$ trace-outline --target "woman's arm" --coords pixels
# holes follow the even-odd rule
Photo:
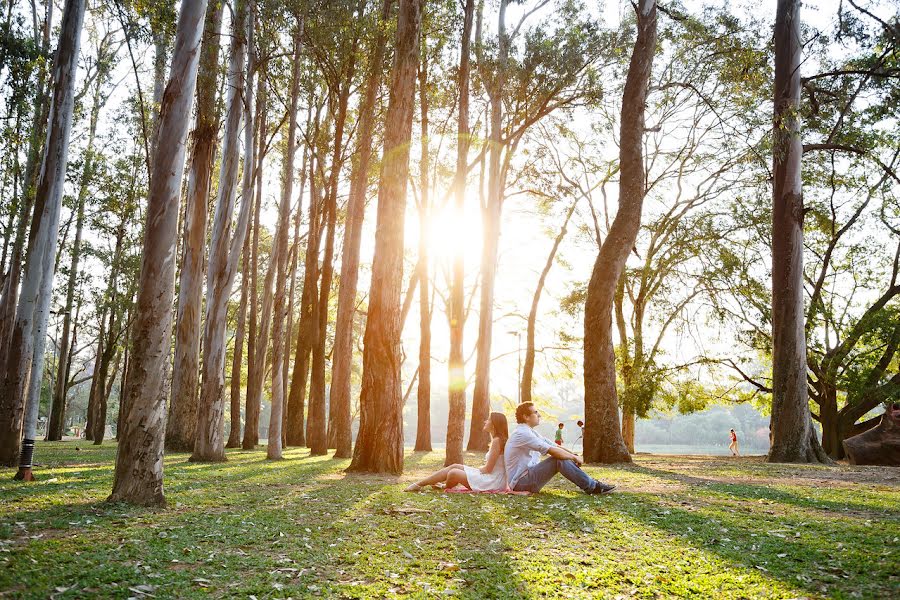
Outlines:
[[[493,438],[490,448],[488,452],[486,465],[480,469],[481,473],[488,474],[492,472],[499,457],[499,449],[500,445],[499,438]]]

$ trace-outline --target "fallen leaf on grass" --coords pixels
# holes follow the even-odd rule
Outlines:
[[[400,514],[404,515],[408,514],[425,513],[430,513],[431,511],[424,509],[409,507],[391,507],[382,511],[386,514]]]

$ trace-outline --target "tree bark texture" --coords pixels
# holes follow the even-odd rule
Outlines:
[[[616,385],[616,370],[612,331],[612,313],[617,287],[629,253],[633,247],[640,225],[645,186],[643,147],[645,107],[657,37],[656,0],[641,0],[637,7],[637,36],[624,86],[620,132],[620,193],[618,210],[596,259],[589,284],[585,306],[584,341],[585,425],[584,453],[586,461],[608,463],[631,462],[631,458],[623,439],[619,419],[619,407]]]
[[[807,369],[803,291],[803,208],[801,174],[802,142],[800,131],[800,67],[802,48],[800,36],[800,0],[778,0],[775,28],[775,83],[774,106],[772,267],[773,396],[771,425],[772,443],[768,456],[768,462],[830,462],[820,445],[813,428],[808,406]]]
[[[187,184],[181,267],[175,328],[175,345],[171,391],[166,430],[166,451],[189,452],[193,450],[196,437],[198,401],[199,394],[201,314],[207,233],[206,227],[213,166],[218,136],[219,122],[216,104],[217,75],[219,67],[220,34],[224,3],[215,0],[207,6],[197,79],[196,124],[191,136],[193,141]]]
[[[411,134],[422,12],[422,0],[401,0],[398,18],[394,61],[386,122],[391,124],[385,133],[382,170],[379,190],[375,248],[373,262],[369,309],[364,340],[360,430],[349,471],[400,473],[403,468],[403,432],[400,360],[400,299],[402,283],[404,236],[404,220]]]
[[[69,141],[74,109],[74,88],[85,7],[85,0],[68,0],[63,10],[59,41],[53,64],[52,77],[53,87],[48,129],[35,197],[35,209],[21,289],[15,312],[15,321],[4,365],[0,366],[0,464],[20,467],[16,478],[31,479],[31,457],[36,433],[46,334],[52,290],[59,223],[68,156]]]
[[[163,452],[166,412],[165,408],[167,371],[171,350],[172,303],[174,292],[175,249],[180,191],[183,176],[186,140],[199,60],[199,47],[204,25],[206,0],[182,3],[177,26],[172,65],[161,108],[159,133],[160,145],[153,160],[144,236],[142,264],[132,330],[130,358],[124,393],[124,410],[112,492],[108,500],[146,505],[164,505],[163,480]]]
[[[248,0],[240,0],[237,4],[230,51],[228,74],[227,110],[218,191],[210,242],[209,268],[207,278],[207,302],[202,344],[203,351],[200,398],[197,414],[197,430],[191,460],[203,462],[225,460],[224,414],[225,356],[227,305],[231,292],[250,217],[252,203],[250,193],[243,196],[233,236],[231,230],[238,182],[240,126],[245,114],[245,127],[252,129],[252,117],[249,113],[250,97],[245,97],[252,89],[252,82],[245,87],[245,66],[249,20]],[[246,147],[245,164],[253,164],[253,143]],[[252,130],[247,139],[253,139]]]
[[[335,331],[330,400],[330,410],[334,420],[336,458],[349,458],[352,454],[351,378],[353,353],[353,323],[356,310],[359,263],[362,232],[376,114],[375,106],[381,83],[382,68],[387,42],[384,26],[390,15],[393,0],[384,0],[376,36],[370,52],[370,60],[360,112],[359,138],[356,155],[351,174],[351,186],[348,200],[342,256]]]

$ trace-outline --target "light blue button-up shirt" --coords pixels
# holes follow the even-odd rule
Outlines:
[[[546,454],[552,446],[551,442],[536,432],[526,424],[519,423],[516,427],[506,443],[504,453],[505,465],[509,489],[514,489],[518,481],[527,471],[531,467],[538,463],[541,455]]]

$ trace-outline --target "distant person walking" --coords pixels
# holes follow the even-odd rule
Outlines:
[[[739,452],[738,443],[737,437],[734,429],[730,429],[730,434],[731,442],[728,449],[732,451],[732,456],[740,456]]]
[[[555,435],[555,441],[556,445],[561,447],[564,443],[563,436],[564,423],[559,423]]]

